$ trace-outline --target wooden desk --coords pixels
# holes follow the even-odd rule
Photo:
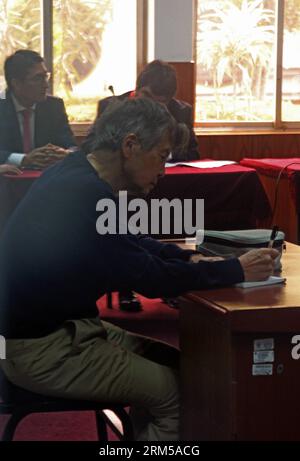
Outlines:
[[[287,277],[287,284],[253,289],[226,288],[217,290],[193,292],[180,298],[180,338],[182,354],[181,373],[182,410],[181,419],[181,440],[300,440],[300,360],[293,360],[291,353],[294,346],[291,342],[294,335],[300,335],[300,298],[299,281],[300,247],[288,243],[286,254],[283,257],[283,276]],[[254,345],[253,341],[266,338],[274,340],[274,358],[272,375],[256,376],[252,375]]]

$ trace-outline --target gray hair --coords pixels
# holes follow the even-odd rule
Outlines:
[[[125,137],[130,133],[135,134],[140,143],[142,148],[146,151],[150,150],[159,143],[165,132],[169,132],[172,144],[174,144],[178,136],[176,121],[165,106],[148,98],[130,98],[121,102],[114,100],[97,121],[95,128],[95,137],[92,147],[92,151],[101,150],[108,150],[113,152],[121,150],[122,143]]]

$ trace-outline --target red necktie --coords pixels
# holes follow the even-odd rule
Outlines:
[[[24,153],[29,153],[32,149],[31,129],[30,122],[31,113],[32,113],[31,109],[26,109],[22,111],[23,121],[23,147]]]

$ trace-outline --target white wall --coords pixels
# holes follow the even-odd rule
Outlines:
[[[154,14],[154,34],[153,59],[162,59],[170,62],[174,61],[185,62],[193,61],[194,16],[195,0],[153,0]]]

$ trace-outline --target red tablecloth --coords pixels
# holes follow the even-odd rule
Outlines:
[[[170,200],[174,198],[189,199],[203,198],[205,206],[205,229],[234,229],[255,227],[258,220],[262,220],[270,216],[270,206],[266,195],[255,170],[236,164],[221,167],[200,169],[186,166],[177,166],[166,169],[166,174],[159,182],[157,187],[153,190],[148,199],[155,198],[166,198]],[[0,176],[0,195],[1,199],[0,220],[2,214],[2,225],[6,220],[35,179],[42,173],[38,171],[25,171],[19,176]],[[179,237],[180,235],[170,234],[170,237]]]
[[[290,158],[267,158],[259,159],[245,158],[241,160],[240,164],[245,166],[255,168],[257,172],[266,176],[269,176],[277,179],[281,173],[281,177],[289,178],[289,183],[291,194],[291,196],[294,201],[298,214],[300,211],[300,158],[296,157]]]
[[[21,175],[9,174],[5,174],[4,177],[9,179],[10,180],[14,180],[23,181],[28,179],[33,180],[37,179],[42,173],[42,171],[38,170],[23,170]]]
[[[181,166],[172,167],[167,169],[166,174],[159,182],[157,186],[151,193],[149,198],[160,198],[164,197],[170,200],[176,198],[183,199],[187,198],[191,199],[204,198],[205,214],[205,229],[217,229],[221,230],[250,228],[255,227],[258,223],[270,216],[270,206],[263,187],[255,170],[236,164],[215,168],[201,169],[189,167]]]
[[[277,177],[280,171],[283,170],[282,175],[286,176],[290,176],[297,171],[300,171],[300,157],[294,157],[292,158],[263,158],[261,159],[245,158],[240,161],[240,165],[246,166],[247,167],[254,168],[261,173],[274,177]]]
[[[208,168],[198,168],[187,166],[178,166],[170,167],[166,168],[166,175],[182,175],[186,174],[190,175],[209,174],[213,174],[236,173],[242,173],[251,171],[254,168],[243,167],[238,164],[231,164],[229,165],[225,165],[220,167]],[[203,164],[207,161],[203,160]]]

